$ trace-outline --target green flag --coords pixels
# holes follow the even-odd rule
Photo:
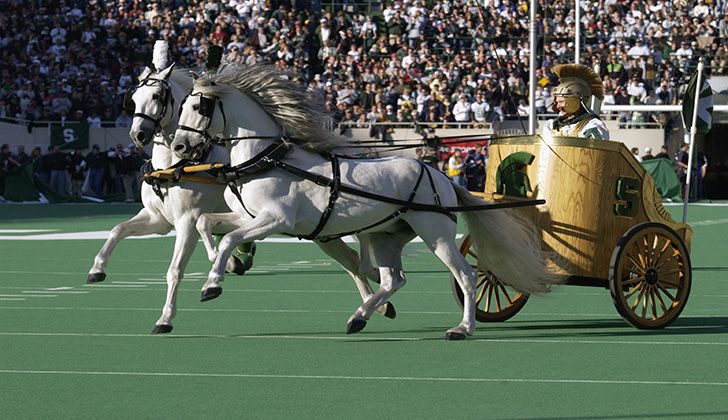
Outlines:
[[[703,77],[702,89],[699,94],[697,120],[696,125],[698,134],[708,134],[712,125],[712,119],[713,103],[712,90],[707,80]],[[688,131],[692,128],[693,113],[695,103],[696,89],[698,73],[697,70],[690,80],[683,99],[683,108],[682,112],[684,125]]]
[[[89,147],[89,123],[67,123],[63,125],[55,124],[51,124],[50,128],[51,136],[51,145],[58,145],[62,149],[85,149]]]

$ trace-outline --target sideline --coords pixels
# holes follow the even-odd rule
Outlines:
[[[710,386],[728,386],[728,382],[706,382],[672,381],[604,380],[588,379],[546,379],[524,378],[465,378],[443,377],[409,377],[387,376],[354,376],[332,375],[294,375],[272,374],[256,374],[192,373],[170,372],[136,372],[86,371],[0,370],[1,374],[32,374],[55,375],[82,375],[170,377],[231,378],[289,379],[338,380],[375,381],[402,381],[488,383],[495,383],[499,382],[573,384],[610,384],[627,385]]]

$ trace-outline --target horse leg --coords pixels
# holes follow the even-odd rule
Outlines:
[[[156,233],[161,234],[166,234],[171,230],[172,226],[167,223],[160,217],[154,217],[148,209],[144,208],[131,219],[115,226],[110,232],[109,236],[99,252],[94,259],[94,263],[89,272],[86,283],[94,283],[104,281],[106,276],[104,269],[107,265],[113,251],[120,241],[127,237],[144,235]]]
[[[459,325],[448,330],[446,334],[446,340],[461,340],[473,335],[475,328],[475,301],[477,273],[464,258],[453,241],[446,243],[442,242],[430,247],[440,260],[445,264],[456,279],[460,288],[463,292],[463,319]]]
[[[378,284],[380,283],[379,276],[379,271],[372,265],[370,246],[368,236],[361,234],[363,235],[357,235],[356,237],[360,245],[360,256],[359,273],[371,281]]]
[[[370,299],[374,293],[366,278],[364,278],[360,272],[361,263],[358,255],[355,250],[346,245],[341,239],[337,239],[325,242],[315,241],[322,251],[338,262],[353,279],[364,302]],[[377,312],[391,319],[395,319],[396,313],[393,304],[386,302],[376,309]]]
[[[477,273],[462,255],[454,241],[456,230],[456,225],[442,215],[415,213],[406,219],[408,223],[419,235],[428,247],[447,267],[456,279],[460,288],[463,292],[463,319],[459,325],[448,330],[446,334],[446,340],[461,340],[472,335],[475,329],[475,301]]]
[[[348,334],[359,332],[365,327],[368,320],[377,308],[385,304],[396,291],[403,287],[406,281],[402,268],[401,257],[402,250],[404,246],[411,238],[408,234],[406,240],[401,234],[398,241],[397,235],[370,234],[369,237],[372,241],[372,246],[379,269],[380,275],[380,286],[378,291],[365,302],[357,310],[348,320],[346,332]]]
[[[195,248],[198,236],[195,230],[194,221],[189,219],[185,219],[175,224],[175,228],[177,232],[175,243],[173,258],[168,269],[166,277],[168,289],[165,304],[162,311],[162,316],[158,319],[151,334],[166,333],[171,332],[173,327],[170,321],[175,317],[177,309],[177,295],[179,286],[184,274],[185,269]]]
[[[216,260],[218,253],[218,245],[212,232],[214,230],[230,232],[240,227],[242,220],[239,215],[232,213],[207,213],[200,216],[197,221],[196,228],[201,237],[207,253],[208,259],[212,264]],[[239,253],[246,261],[244,262],[231,255],[226,264],[226,271],[241,275],[252,266],[252,260],[254,252],[254,244],[252,244],[249,251],[246,249],[242,249],[243,254]],[[239,247],[242,248],[248,244],[244,244]],[[212,299],[216,296],[207,299]]]
[[[213,220],[220,221],[224,220],[228,223],[225,228],[237,227],[222,238],[217,248],[217,254],[213,262],[209,276],[202,288],[201,301],[211,300],[219,296],[223,292],[220,283],[224,280],[225,268],[226,264],[230,257],[234,248],[240,244],[264,238],[271,234],[290,231],[293,227],[285,221],[287,217],[281,217],[265,210],[254,219],[247,222],[240,216],[234,217],[232,212],[224,215],[216,215],[204,214],[198,220],[198,229]],[[212,234],[206,239],[213,245]],[[206,235],[210,232],[203,229]],[[211,255],[208,248],[208,256],[213,256]],[[220,222],[218,226],[224,224]]]

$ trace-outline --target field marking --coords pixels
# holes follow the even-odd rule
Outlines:
[[[82,287],[101,288],[143,288],[147,285],[138,285],[106,284],[84,284],[80,286]]]
[[[94,337],[117,338],[140,338],[161,339],[170,338],[231,339],[266,339],[299,340],[334,341],[350,341],[354,342],[371,341],[432,341],[432,337],[387,337],[368,335],[351,336],[343,334],[335,336],[264,335],[239,335],[233,334],[229,335],[215,334],[164,334],[163,336],[150,334],[94,333],[61,333],[49,332],[45,333],[21,332],[0,332],[0,336],[33,337]],[[476,342],[510,344],[514,343],[521,344],[573,344],[596,345],[611,344],[615,345],[664,346],[728,346],[728,342],[707,342],[649,341],[607,340],[576,340],[554,339],[500,339],[476,338],[470,337],[467,341]]]
[[[53,294],[86,294],[90,293],[87,291],[81,291],[55,290],[49,289],[47,290],[39,290],[35,291],[31,290],[24,290],[20,293],[33,293],[46,294],[44,293]]]
[[[19,297],[26,298],[49,298],[58,297],[58,295],[31,295],[29,294],[23,295],[1,294],[0,293],[0,297],[7,298],[21,298]],[[21,293],[36,293],[34,292],[28,292],[24,291]]]
[[[52,371],[30,370],[0,370],[4,374],[73,375],[116,376],[167,377],[232,378],[273,379],[287,379],[365,381],[397,381],[440,382],[489,383],[533,383],[566,384],[620,385],[656,385],[679,386],[718,386],[723,387],[728,386],[728,382],[715,382],[665,381],[611,380],[581,379],[547,379],[525,378],[466,378],[444,377],[417,377],[395,376],[360,376],[338,375],[287,375],[283,374],[205,373],[159,372],[125,372],[103,371]]]
[[[728,223],[728,219],[716,219],[714,220],[709,220],[693,222],[688,223],[692,226],[698,226],[711,225],[724,224]]]
[[[52,232],[56,232],[60,230],[56,229],[0,229],[0,233],[18,234],[35,233]]]

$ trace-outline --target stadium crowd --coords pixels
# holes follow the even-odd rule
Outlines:
[[[171,58],[179,67],[202,68],[208,44],[224,46],[228,59],[246,63],[269,62],[287,71],[291,78],[322,92],[336,120],[364,126],[372,121],[418,121],[436,124],[494,120],[528,112],[528,39],[529,21],[528,0],[487,0],[477,3],[470,0],[404,0],[384,1],[381,12],[367,14],[369,3],[331,2],[322,7],[320,1],[211,0],[113,1],[83,0],[12,0],[0,2],[0,119],[43,122],[60,120],[87,121],[93,126],[128,126],[130,119],[122,110],[122,94],[149,63],[154,42],[160,38],[169,41]],[[728,17],[725,1],[614,0],[582,1],[582,36],[586,47],[580,55],[582,64],[599,66],[606,93],[606,103],[675,103],[676,88],[695,67],[698,57],[705,57],[710,72],[725,74],[728,64]],[[567,0],[542,1],[537,15],[539,64],[535,102],[537,113],[547,112],[551,101],[548,90],[557,83],[550,70],[553,65],[573,61],[575,11]],[[628,113],[620,117],[620,121],[634,118]]]
[[[320,92],[339,127],[369,127],[372,138],[389,129],[388,123],[406,123],[421,127],[473,126],[529,113],[528,81],[529,43],[528,0],[397,0],[378,2],[299,0],[116,0],[12,0],[0,2],[0,120],[32,125],[53,121],[88,122],[91,127],[129,127],[131,118],[123,107],[123,95],[146,66],[150,65],[153,46],[158,39],[169,41],[171,60],[180,68],[203,69],[209,44],[223,46],[227,60],[248,64],[266,61],[285,71],[291,79]],[[728,0],[669,1],[583,0],[581,19],[584,47],[580,54],[581,63],[599,69],[605,92],[605,104],[676,103],[678,88],[695,69],[698,57],[704,57],[708,74],[728,74]],[[132,144],[107,151],[93,150],[83,157],[80,150],[69,156],[54,148],[43,155],[38,147],[29,157],[37,175],[62,194],[80,194],[84,180],[96,195],[126,191],[129,202],[139,182],[130,182],[143,156]],[[550,90],[559,82],[550,68],[574,60],[575,10],[568,0],[541,1],[537,12],[538,58],[534,104],[539,115],[551,112]],[[636,128],[651,120],[669,128],[670,118],[626,112],[617,115],[621,123]],[[467,183],[483,184],[476,176],[477,162],[487,162],[487,154],[463,157]],[[25,156],[19,149],[16,155],[6,147],[2,152],[2,178],[18,166],[14,161]],[[133,189],[121,188],[126,174]],[[104,176],[85,177],[95,169]]]

